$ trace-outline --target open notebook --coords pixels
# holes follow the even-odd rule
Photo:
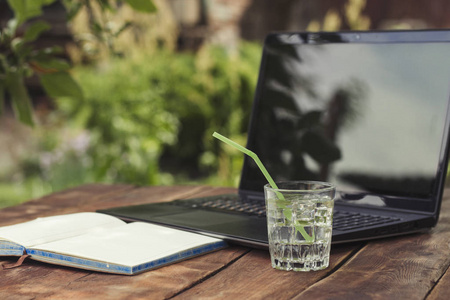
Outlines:
[[[136,222],[128,224],[114,217],[98,213],[86,212],[41,218],[31,221],[15,225],[0,227],[0,256],[16,256],[29,255],[32,259],[54,264],[112,273],[131,275],[189,258],[225,247],[227,245],[222,240],[197,234],[147,223]]]

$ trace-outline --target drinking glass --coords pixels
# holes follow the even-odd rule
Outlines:
[[[335,191],[335,186],[327,182],[307,181],[287,181],[277,183],[277,188],[273,188],[268,184],[264,186],[266,205],[269,245],[272,267],[276,269],[285,270],[301,271],[322,270],[329,266],[332,232],[332,225]]]

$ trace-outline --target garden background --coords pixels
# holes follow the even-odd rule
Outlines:
[[[57,61],[67,61],[70,68],[28,61],[13,61],[26,67],[25,86],[30,100],[33,126],[22,117],[13,94],[3,91],[1,82],[15,67],[0,65],[0,181],[0,208],[70,187],[86,183],[124,183],[144,185],[203,184],[237,187],[243,159],[242,153],[224,146],[210,135],[217,131],[244,145],[256,82],[264,35],[272,31],[407,29],[450,28],[450,3],[444,0],[421,0],[413,1],[391,0],[281,0],[148,0],[153,8],[142,6],[140,1],[92,0],[0,0],[0,58],[7,60],[10,51],[17,51],[24,41],[42,56],[57,46],[63,50],[56,53]],[[45,83],[57,71],[69,74],[81,93],[49,90]],[[14,3],[42,3],[42,9],[33,11],[13,33],[8,31],[21,8],[14,7]],[[26,31],[32,24],[42,20],[48,25],[34,40]]]

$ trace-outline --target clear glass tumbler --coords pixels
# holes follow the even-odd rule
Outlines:
[[[320,270],[328,268],[331,247],[332,225],[335,191],[335,186],[329,183],[312,181],[287,181],[277,183],[278,189],[273,189],[269,184],[264,187],[265,193],[269,246],[271,261],[273,268],[283,270],[303,271]]]

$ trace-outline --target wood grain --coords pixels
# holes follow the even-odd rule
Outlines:
[[[327,276],[344,261],[360,248],[357,244],[352,244],[348,245],[342,245],[333,247],[329,268],[325,270],[314,272],[289,272],[276,270],[272,268],[268,251],[257,250],[253,250],[241,258],[226,269],[198,285],[175,298],[176,299],[268,299],[290,299],[309,286]]]
[[[294,299],[424,299],[448,267],[450,263],[449,249],[450,233],[450,202],[447,198],[443,205],[443,210],[438,226],[429,233],[412,235],[375,241],[369,243],[351,259],[337,271],[328,277],[313,285],[299,295]],[[447,284],[445,288],[448,296],[449,289]],[[325,295],[324,290],[330,292]]]
[[[248,249],[241,247],[229,247],[229,248],[144,273],[134,276],[115,275],[99,273],[57,266],[31,261],[19,268],[0,271],[0,299],[23,298],[86,299],[166,299],[189,288],[195,283],[225,267],[233,261],[246,253]],[[8,271],[7,276],[3,276],[4,272]]]
[[[450,297],[450,272],[448,267],[446,271],[446,272],[439,280],[426,299],[429,300],[448,300]]]

